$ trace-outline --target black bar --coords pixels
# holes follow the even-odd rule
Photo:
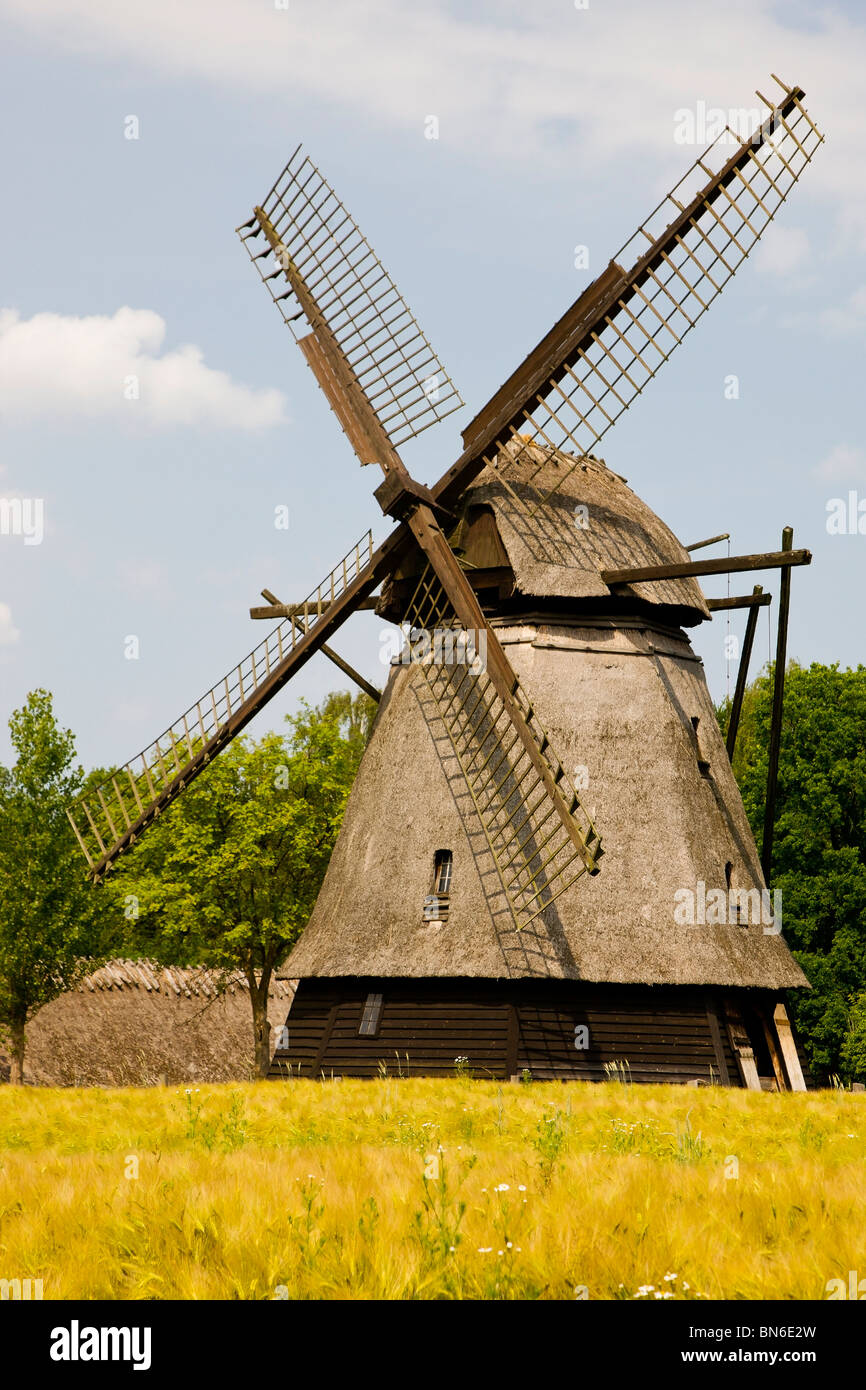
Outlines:
[[[783,705],[788,621],[790,597],[790,568],[782,571],[775,668],[774,673],[774,687],[762,853],[762,865],[765,881],[769,888],[772,863],[772,854]],[[782,536],[782,550],[792,551],[793,528],[785,527]]]
[[[759,613],[758,604],[754,603],[750,608],[748,617],[730,717],[726,743],[729,759],[733,764],[733,759],[738,729],[752,649]],[[753,598],[758,599],[763,593],[762,586],[754,586]],[[790,570],[785,570],[784,575],[790,575]],[[768,602],[770,596],[766,596]]]

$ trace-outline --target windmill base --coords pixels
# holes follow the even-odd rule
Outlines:
[[[452,1076],[461,1068],[477,1078],[596,1081],[619,1079],[642,1083],[718,1084],[768,1090],[805,1089],[802,1065],[779,992],[685,986],[650,987],[563,981],[328,977],[301,979],[270,1069],[271,1079],[298,1077]]]

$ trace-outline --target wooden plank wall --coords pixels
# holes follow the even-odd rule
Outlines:
[[[719,1002],[707,989],[599,986],[559,981],[534,981],[305,979],[301,981],[288,1020],[288,1047],[274,1054],[270,1077],[337,1075],[376,1077],[385,1066],[389,1075],[454,1075],[456,1057],[466,1056],[473,1076],[503,1079],[527,1069],[535,1079],[606,1080],[605,1064],[627,1061],[634,1082],[710,1080],[742,1084],[726,1028],[712,1027],[711,1015],[720,1018]],[[378,1032],[371,1038],[357,1035],[366,996],[379,991],[385,996]],[[575,1028],[587,1027],[589,1047],[575,1048]]]

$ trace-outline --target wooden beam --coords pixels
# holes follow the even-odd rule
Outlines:
[[[782,574],[778,623],[769,755],[762,852],[761,860],[765,881],[769,889],[772,864],[772,854],[783,707],[788,620],[790,600],[790,569],[785,569]],[[782,536],[783,551],[792,554],[793,529],[785,526]]]
[[[754,639],[758,617],[758,607],[756,603],[750,607],[738,670],[734,696],[731,709],[726,743],[729,760],[733,764],[734,752]],[[763,597],[762,586],[755,586],[752,597],[757,600]],[[770,596],[766,595],[768,602]]]
[[[719,1084],[726,1087],[731,1084],[721,1036],[718,1016],[714,1002],[710,999],[707,1003],[707,1017],[719,1074]]]
[[[382,692],[369,682],[347,662],[325,643],[319,648],[325,656],[345,674],[358,685],[360,689],[376,702],[380,701]],[[297,631],[303,635],[306,631],[303,622],[296,614],[303,611],[303,605],[296,606],[281,604],[275,595],[269,590],[262,590],[262,596],[269,600],[270,610],[282,610],[282,616],[287,617]],[[255,616],[255,610],[250,609],[251,616]]]
[[[722,533],[690,545],[684,548],[690,553],[699,549],[704,548],[721,541],[730,539],[730,533]]]
[[[742,1076],[747,1089],[760,1091],[762,1088],[752,1047],[748,1045],[739,1045],[735,1049]]]
[[[344,386],[337,378],[327,354],[315,332],[296,340],[301,349],[339,423],[361,463],[367,464],[375,461],[377,452],[365,428],[364,422],[353,407],[353,403]]]
[[[249,611],[251,619],[258,620],[270,620],[284,618],[291,618],[304,613],[304,604],[282,604],[274,597],[270,596],[270,591],[262,590],[263,596],[268,597],[268,605],[251,607]],[[378,596],[371,595],[355,603],[353,611],[374,611],[379,600]],[[322,601],[321,608],[324,613],[330,606],[330,601]]]
[[[747,1089],[759,1091],[762,1089],[753,1050],[738,1004],[729,996],[724,1002],[725,1015],[729,1038],[740,1072],[743,1082]]]
[[[810,564],[812,559],[811,552],[804,549],[783,551],[698,561],[675,563],[618,570],[604,570],[600,572],[601,579],[608,585],[626,584],[676,578],[780,568]]]
[[[598,278],[588,287],[463,430],[464,454],[433,491],[446,504],[452,489],[463,489],[472,478],[465,475],[493,444],[507,440],[511,424],[520,429],[526,408],[534,409],[539,394],[552,378],[561,378],[564,364],[581,349],[590,350],[593,331],[605,322],[605,317],[633,296],[683,238],[706,206],[711,206],[737,176],[739,170],[750,163],[755,146],[761,146],[773,133],[772,116],[737,149],[717,173],[706,170],[710,178],[628,271],[612,260]],[[777,107],[783,116],[788,115],[805,92],[794,87]]]
[[[776,1037],[776,1033],[764,1009],[760,1008],[756,1010],[763,1030],[775,1077],[778,1090],[783,1091],[788,1089],[787,1079]]]
[[[712,611],[746,608],[751,608],[768,606],[772,600],[772,595],[763,593],[761,586],[756,586],[751,595],[743,595],[717,599],[711,598],[706,599],[707,606]]]
[[[806,1087],[798,1054],[784,1003],[778,1002],[775,1007],[773,1019],[788,1079],[789,1086],[792,1091],[805,1091]]]

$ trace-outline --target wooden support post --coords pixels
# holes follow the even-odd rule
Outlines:
[[[718,1016],[714,1002],[710,999],[707,1003],[707,1017],[719,1074],[719,1084],[726,1087],[731,1084],[721,1036]]]
[[[780,1002],[775,1005],[773,1019],[786,1072],[789,1086],[792,1091],[805,1091],[806,1086],[790,1023],[784,1003]]]
[[[761,1085],[753,1050],[749,1043],[736,1046],[735,1051],[746,1088],[759,1091],[763,1089]]]
[[[738,728],[759,612],[759,607],[755,605],[750,607],[738,671],[733,701],[731,709],[726,743],[729,760],[733,763]],[[757,596],[763,594],[762,586],[754,586],[753,595]],[[791,571],[787,570],[783,574],[789,575]]]
[[[752,1046],[738,1006],[734,1000],[726,999],[724,1005],[729,1038],[740,1072],[744,1084],[747,1089],[760,1091],[762,1089]]]
[[[327,644],[322,644],[320,650],[327,658],[357,684],[361,690],[377,703],[381,700],[382,692],[369,682]],[[283,614],[288,617],[293,627],[300,635],[304,635],[306,631],[304,624],[290,609],[290,605],[281,605],[276,597],[268,589],[261,592],[273,607],[283,610]],[[251,610],[251,616],[256,616],[256,610]]]
[[[761,861],[766,885],[770,886],[778,772],[783,708],[788,619],[790,599],[790,568],[784,568],[781,575],[780,598],[774,678],[774,685],[763,837]],[[792,527],[784,527],[782,535],[782,550],[788,552],[792,551],[793,531]]]
[[[767,1045],[778,1091],[788,1090],[787,1079],[779,1048],[776,1042],[776,1035],[771,1022],[763,1008],[757,1010]]]

